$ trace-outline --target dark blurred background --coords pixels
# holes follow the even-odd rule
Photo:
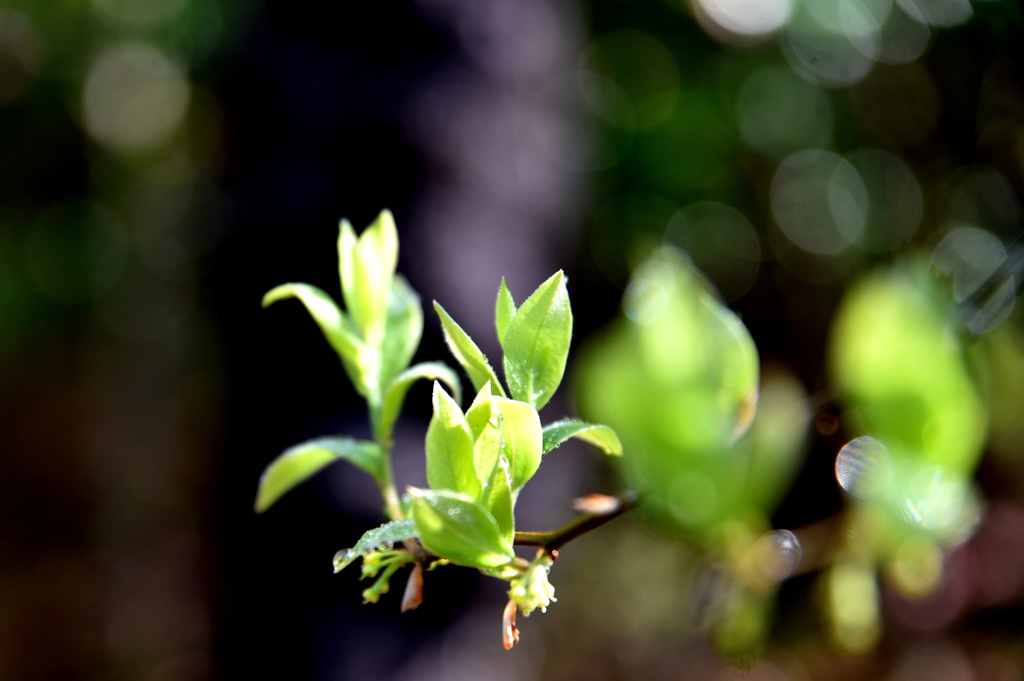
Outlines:
[[[503,584],[457,568],[429,574],[424,606],[399,617],[397,592],[364,607],[356,573],[331,574],[330,558],[382,518],[369,478],[339,463],[258,517],[251,510],[259,473],[278,452],[305,438],[328,433],[369,434],[363,408],[315,326],[297,303],[260,310],[261,294],[284,281],[307,281],[337,295],[336,222],[346,216],[361,230],[385,206],[395,212],[401,240],[400,269],[426,302],[437,298],[493,358],[499,355],[490,320],[500,276],[520,301],[553,271],[565,268],[576,317],[575,347],[615,316],[631,268],[664,240],[686,249],[747,323],[766,364],[788,367],[803,383],[820,413],[831,414],[825,350],[832,313],[846,285],[860,273],[913,252],[1002,261],[1018,246],[1024,151],[1024,15],[1015,0],[508,0],[323,3],[241,0],[7,0],[0,4],[0,679],[622,679],[731,678],[691,619],[676,588],[695,560],[686,550],[625,518],[567,548],[553,576],[561,602],[521,624],[524,642],[509,654],[499,649]],[[849,657],[821,635],[811,575],[783,586],[768,656],[744,678],[1020,679],[1024,677],[1020,579],[1024,572],[1024,476],[1020,473],[1021,394],[1010,392],[999,402],[1001,425],[978,476],[991,508],[978,551],[961,598],[919,613],[895,596],[886,601],[886,633],[875,652]],[[571,496],[617,488],[599,457],[568,445],[545,465],[520,502],[519,527],[549,530],[568,519]],[[832,467],[845,433],[821,418],[804,467],[773,519],[776,527],[798,527],[828,517],[842,506]],[[429,416],[428,387],[418,386],[399,425],[396,468],[399,485],[422,483],[422,439]],[[430,309],[418,360],[449,360]],[[574,412],[568,382],[545,419]],[[1021,328],[1010,300],[1005,325]]]

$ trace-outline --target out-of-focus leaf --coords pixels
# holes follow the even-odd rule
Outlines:
[[[335,573],[341,571],[358,557],[382,548],[387,549],[408,539],[417,538],[418,536],[414,522],[411,518],[400,520],[392,521],[365,533],[353,548],[340,551],[335,555],[333,563]]]
[[[261,477],[255,504],[255,512],[263,512],[288,491],[335,461],[342,459],[347,460],[361,468],[376,479],[380,476],[382,456],[381,449],[376,443],[345,437],[324,437],[311,440],[289,448],[268,465]]]
[[[412,499],[412,513],[421,542],[429,551],[460,565],[482,568],[494,568],[511,561],[514,557],[511,542],[503,534],[495,519],[480,502],[465,494],[448,490],[422,490],[410,488],[409,492]]]
[[[545,454],[569,439],[574,437],[590,443],[602,449],[606,454],[620,456],[623,452],[622,445],[615,431],[607,426],[590,424],[579,420],[567,419],[549,424],[543,428],[543,450]]]
[[[759,374],[759,360],[756,347],[746,327],[735,314],[706,291],[700,299],[708,313],[705,318],[708,323],[709,344],[715,349],[718,377],[718,401],[722,409],[734,415],[734,424],[731,439],[735,440],[746,432],[753,420],[756,409]]]
[[[801,462],[800,455],[808,436],[810,416],[806,393],[801,383],[790,374],[775,371],[767,373],[761,390],[760,409],[753,423],[750,438],[750,462],[745,493],[750,501],[764,508],[772,508],[785,492]]]
[[[471,432],[462,411],[436,380],[433,391],[433,416],[429,425],[426,437],[427,478],[432,488],[454,490],[478,497],[482,487],[474,468],[473,441]]]
[[[983,447],[987,426],[986,414],[966,366],[957,339],[947,331],[950,310],[926,272],[914,274],[893,270],[875,274],[851,288],[838,312],[832,332],[832,367],[836,382],[850,407],[853,420],[867,433],[882,441],[897,456],[923,457],[960,475],[970,474]]]
[[[400,412],[406,395],[412,384],[421,379],[443,381],[453,393],[456,403],[461,402],[461,389],[458,377],[454,371],[445,364],[438,362],[426,362],[412,366],[393,379],[385,392],[382,405],[378,437],[382,440],[389,436]]]
[[[450,317],[440,304],[435,301],[434,306],[441,321],[446,342],[453,355],[464,368],[469,376],[475,388],[479,390],[485,382],[490,382],[492,393],[497,395],[504,396],[504,391],[487,359],[478,347],[459,325]]]
[[[572,331],[572,316],[563,272],[559,271],[545,282],[524,302],[510,322],[503,339],[505,374],[513,397],[538,409],[544,406],[558,387],[563,375],[568,354]]]
[[[503,277],[500,285],[496,303],[495,318],[496,328],[499,341],[504,346],[504,338],[508,327],[517,310],[514,300],[509,290]]]
[[[386,389],[397,375],[407,368],[418,347],[422,335],[423,317],[419,297],[402,277],[396,276],[392,283],[387,314],[385,331],[381,347],[379,378],[378,385],[382,391]]]

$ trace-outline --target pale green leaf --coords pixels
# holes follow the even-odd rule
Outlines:
[[[482,386],[470,407],[466,412],[466,419],[472,433],[474,440],[478,439],[483,430],[494,417],[494,411],[491,399],[492,395],[490,387],[491,383],[488,381]]]
[[[569,439],[575,437],[601,448],[606,454],[620,456],[623,452],[622,444],[614,430],[607,426],[591,424],[570,418],[549,424],[543,428],[543,450],[545,454]]]
[[[572,316],[563,273],[559,271],[540,286],[521,306],[511,321],[504,337],[504,368],[510,391],[514,398],[539,409],[547,402],[558,387],[564,373],[572,332]]]
[[[537,411],[529,404],[503,398],[492,398],[500,414],[501,454],[508,460],[513,493],[517,492],[536,472],[541,463],[543,440],[541,423]]]
[[[496,520],[484,506],[468,495],[448,490],[422,490],[410,488],[409,492],[412,498],[412,515],[422,543],[427,550],[460,565],[481,568],[495,568],[514,559],[511,542],[502,532]]]
[[[344,302],[347,309],[351,312],[355,298],[355,250],[358,240],[352,225],[346,218],[340,221],[337,246],[339,274]]]
[[[454,490],[470,494],[475,497],[479,496],[481,485],[474,468],[472,434],[460,408],[435,380],[433,392],[433,416],[429,425],[426,437],[426,465],[428,481],[432,488]]]
[[[255,504],[255,512],[263,512],[277,501],[281,496],[325,467],[338,460],[344,459],[358,466],[376,479],[381,475],[382,452],[376,443],[345,437],[321,437],[293,446],[284,452],[268,465],[261,477]]]
[[[378,384],[382,390],[386,389],[397,375],[407,368],[418,347],[422,335],[423,323],[423,315],[419,297],[402,276],[395,276],[391,286],[385,331],[381,348],[379,380]]]
[[[397,262],[398,246],[397,232],[391,212],[384,209],[377,218],[360,236],[355,246],[352,262],[353,272],[352,298],[346,300],[353,320],[360,329],[367,344],[372,347],[378,346],[383,335],[388,305],[388,299]]]
[[[508,461],[502,456],[495,467],[491,478],[488,482],[486,494],[486,505],[491,514],[495,519],[503,536],[511,543],[514,538],[514,496],[512,491],[511,478]]]
[[[517,310],[514,300],[507,286],[504,278],[502,278],[496,302],[495,319],[497,333],[499,342],[504,343],[504,339],[507,329]]]
[[[392,521],[366,532],[353,548],[340,551],[334,556],[334,572],[336,573],[342,570],[357,558],[382,548],[387,549],[401,543],[406,540],[418,537],[414,521],[410,518]]]
[[[378,428],[378,436],[382,441],[389,437],[395,422],[398,417],[408,391],[414,382],[422,379],[443,381],[453,393],[457,403],[461,401],[461,390],[458,376],[454,371],[444,364],[439,362],[428,362],[414,365],[397,376],[390,384],[385,391]]]
[[[472,381],[475,389],[479,390],[485,382],[491,382],[492,393],[505,397],[504,391],[495,373],[483,353],[467,334],[435,300],[434,307],[441,321],[446,342],[453,355],[464,368]]]

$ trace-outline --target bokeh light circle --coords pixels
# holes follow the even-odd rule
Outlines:
[[[837,481],[846,492],[858,498],[872,498],[883,492],[892,474],[892,458],[886,446],[874,437],[863,436],[854,439],[842,447],[836,459],[835,470]]]
[[[93,139],[118,151],[129,153],[145,152],[166,142],[177,130],[183,121],[190,99],[190,85],[179,67],[153,46],[143,43],[127,43],[101,53],[91,65],[85,83],[82,103],[85,128]]]
[[[830,255],[838,253],[857,240],[864,226],[868,211],[868,195],[861,177],[852,164],[833,153],[818,149],[811,149],[792,154],[781,163],[773,179],[771,187],[771,208],[777,224],[789,240],[807,252],[819,255]]]

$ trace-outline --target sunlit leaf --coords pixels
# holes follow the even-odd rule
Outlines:
[[[323,437],[311,440],[289,448],[268,465],[261,477],[255,507],[256,512],[263,512],[277,501],[281,496],[325,467],[338,460],[344,459],[358,466],[375,478],[380,478],[382,456],[381,449],[376,443],[345,437]]]
[[[340,551],[335,555],[333,563],[335,573],[342,570],[358,557],[382,548],[386,550],[408,539],[417,538],[418,536],[414,522],[410,517],[402,520],[392,521],[366,532],[353,548]]]
[[[510,543],[514,537],[514,503],[509,466],[505,458],[501,457],[493,472],[492,477],[488,480],[485,503],[491,514],[495,519],[502,534]]]
[[[543,452],[547,453],[569,439],[575,437],[601,448],[606,454],[620,456],[623,452],[622,445],[615,431],[607,426],[591,424],[579,420],[567,419],[544,426],[543,431]]]
[[[513,493],[517,492],[536,472],[541,463],[543,440],[541,423],[537,411],[528,404],[503,398],[492,398],[500,413],[501,453],[508,461]]]
[[[572,316],[563,273],[559,271],[540,286],[523,304],[512,319],[504,336],[504,368],[510,391],[513,397],[538,409],[545,405],[561,382],[568,354],[572,331]]]
[[[445,364],[438,362],[426,362],[412,366],[397,376],[386,389],[383,400],[378,430],[381,438],[389,437],[395,422],[399,415],[407,393],[411,386],[417,381],[422,379],[443,381],[453,393],[456,403],[461,402],[461,388],[457,374]]]
[[[470,407],[466,412],[466,419],[472,433],[474,440],[478,439],[484,428],[491,422],[494,415],[494,410],[492,402],[492,393],[490,387],[491,383],[488,381],[482,386]]]
[[[875,274],[851,288],[837,313],[832,333],[832,365],[836,383],[851,409],[851,416],[864,433],[878,438],[895,454],[920,455],[959,474],[971,473],[983,448],[987,428],[986,414],[955,336],[948,331],[950,309],[927,274],[892,270]]]
[[[401,276],[397,276],[392,282],[387,314],[385,332],[381,348],[379,376],[378,384],[381,390],[386,389],[397,375],[407,368],[417,349],[421,338],[423,325],[423,316],[419,297]]]
[[[429,551],[460,565],[482,568],[494,568],[511,561],[514,557],[511,542],[502,532],[496,520],[483,505],[468,495],[448,490],[422,490],[410,488],[409,492],[412,498],[412,515],[422,543]]]
[[[472,435],[463,413],[451,398],[435,380],[433,392],[433,414],[426,436],[426,464],[428,481],[432,488],[454,490],[467,493],[475,497],[479,496],[481,485],[474,467]]]
[[[448,314],[435,300],[434,306],[440,318],[446,342],[453,355],[464,368],[469,376],[475,388],[479,390],[485,382],[490,382],[492,391],[495,395],[505,396],[504,391],[487,359],[478,347],[459,325]]]
[[[351,298],[346,298],[349,314],[360,329],[368,345],[376,347],[382,337],[388,308],[388,299],[397,262],[398,246],[397,232],[392,214],[385,209],[360,236],[355,246],[352,258],[352,275]]]
[[[514,300],[507,286],[504,278],[502,278],[496,303],[495,320],[497,333],[500,343],[504,344],[504,338],[508,327],[517,310]]]

